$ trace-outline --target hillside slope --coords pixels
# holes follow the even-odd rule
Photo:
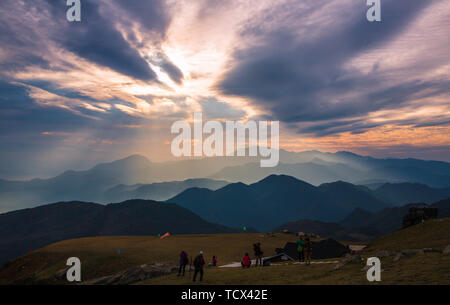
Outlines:
[[[205,284],[228,285],[344,285],[450,285],[450,254],[430,252],[410,257],[403,257],[398,261],[394,261],[394,256],[380,257],[382,269],[381,276],[381,282],[368,282],[366,277],[365,260],[358,263],[350,263],[338,270],[333,270],[336,264],[312,264],[308,266],[290,263],[262,268],[252,268],[248,269],[236,268],[218,268],[206,270]],[[414,249],[433,248],[442,251],[450,242],[450,219],[433,220],[380,237],[368,246],[362,256],[363,260],[378,255],[380,250],[388,250],[395,251],[407,249]],[[189,284],[189,279],[178,277],[174,274],[154,278],[136,284],[160,285],[162,284],[183,285]]]
[[[22,283],[26,284],[35,283],[56,283],[67,284],[67,281],[57,282],[53,277],[57,271],[64,268],[68,257],[74,256],[80,258],[82,265],[82,280],[90,279],[111,274],[137,265],[159,262],[178,264],[180,250],[185,250],[192,259],[201,249],[204,253],[205,259],[209,263],[213,255],[217,255],[219,265],[228,264],[239,260],[245,252],[253,253],[252,243],[260,242],[264,253],[271,254],[275,253],[275,248],[282,247],[288,242],[295,242],[295,236],[290,234],[277,234],[265,237],[258,233],[246,233],[244,234],[217,234],[173,235],[168,238],[161,240],[156,236],[101,236],[66,240],[52,244],[27,254],[12,261],[0,268],[0,284]]]
[[[131,200],[120,203],[103,205],[93,203],[75,202],[57,203],[8,213],[0,214],[0,263],[51,243],[72,238],[106,235],[155,235],[168,232],[175,234],[224,233],[237,232],[238,230],[210,223],[204,220],[190,211],[175,204],[161,203],[153,201],[139,200]]]
[[[166,262],[177,263],[180,249],[186,250],[191,257],[204,250],[206,262],[210,262],[212,255],[218,256],[219,265],[227,264],[241,259],[244,252],[252,253],[252,243],[259,242],[266,256],[274,253],[275,248],[281,247],[287,242],[294,242],[296,237],[291,234],[262,235],[258,234],[209,234],[207,235],[175,235],[163,240],[148,236],[108,236],[67,240],[50,245],[19,258],[0,268],[0,284],[68,284],[65,280],[58,281],[54,277],[55,273],[64,267],[68,257],[74,256],[79,257],[82,262],[82,277],[83,281],[121,271],[131,267],[154,262]],[[347,265],[337,271],[333,271],[335,263],[313,264],[307,267],[303,265],[290,263],[260,268],[205,268],[204,284],[240,285],[295,284],[363,284],[378,285],[367,281],[363,262]],[[450,255],[431,252],[411,257],[405,257],[397,262],[393,262],[393,256],[381,257],[382,269],[382,280],[380,284],[450,284]],[[361,256],[365,259],[374,256],[381,250],[393,250],[433,248],[440,251],[450,244],[450,219],[438,219],[385,235],[377,239],[366,248],[366,253]],[[178,277],[174,274],[154,278],[137,284],[174,284],[183,285],[192,284],[190,274],[187,269],[188,277]],[[332,261],[343,259],[338,257]]]

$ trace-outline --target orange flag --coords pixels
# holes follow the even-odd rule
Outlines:
[[[168,232],[159,238],[161,239],[161,240],[165,238],[170,236],[170,233]]]

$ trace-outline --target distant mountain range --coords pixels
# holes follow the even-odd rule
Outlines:
[[[281,175],[272,175],[256,183],[249,185],[241,183],[230,184],[216,191],[198,188],[191,188],[168,200],[168,202],[174,202],[192,211],[209,221],[233,227],[250,226],[262,231],[267,231],[284,222],[304,218],[325,221],[336,221],[341,219],[357,207],[373,211],[378,211],[388,206],[387,204],[375,197],[369,189],[363,186],[357,186],[343,182],[338,182],[323,184],[317,187],[289,176]]]
[[[289,175],[316,186],[326,183],[341,181],[357,184],[368,184],[373,189],[375,185],[379,186],[390,182],[395,190],[391,190],[386,186],[375,195],[382,201],[397,205],[413,201],[431,202],[448,196],[450,184],[450,163],[435,161],[426,161],[414,159],[379,159],[357,155],[349,152],[326,153],[315,151],[309,151],[297,153],[280,150],[280,164],[273,168],[261,168],[257,157],[219,157],[183,160],[161,163],[150,162],[147,158],[137,155],[108,163],[103,163],[84,171],[67,171],[55,177],[47,179],[34,179],[30,181],[16,181],[0,180],[0,212],[32,207],[50,202],[79,200],[106,203],[137,198],[160,200],[165,200],[191,187],[200,187],[215,190],[225,185],[229,181],[233,182],[254,183],[272,174]],[[423,185],[411,189],[408,183],[419,183]],[[395,184],[404,183],[404,190]]]
[[[382,234],[388,233],[397,230],[401,228],[403,216],[408,212],[409,208],[424,206],[424,203],[413,203],[402,206],[387,208],[375,213],[359,208],[356,209],[345,218],[338,223],[347,228],[352,229],[364,226],[365,227],[370,227],[377,230]],[[443,218],[450,217],[450,198],[442,200],[429,205],[429,206],[438,209],[438,217]]]
[[[394,184],[383,184],[375,189],[371,189],[365,186],[360,186],[340,181],[322,184],[317,187],[290,176],[280,175],[271,175],[256,183],[248,185],[241,183],[233,183],[215,191],[198,188],[191,188],[168,200],[187,208],[209,221],[233,227],[247,225],[262,231],[270,230],[283,223],[300,219],[307,219],[325,222],[338,222],[354,210],[361,209],[368,212],[375,213],[394,206],[399,206],[412,202],[430,203],[434,201],[450,197],[449,189],[435,189],[425,185],[408,183]],[[357,227],[363,228],[368,226],[361,222]],[[399,213],[403,216],[406,212],[402,209]]]
[[[215,233],[235,233],[243,230],[227,228],[223,226],[210,223],[204,220],[190,211],[175,204],[162,203],[153,201],[137,200],[131,200],[120,203],[104,205],[82,202],[68,202],[51,204],[29,209],[20,210],[3,214],[0,214],[0,264],[9,259],[28,253],[32,249],[36,249],[54,242],[75,238],[104,235],[152,235],[163,234],[167,232],[174,234]]]
[[[165,200],[191,187],[200,187],[215,190],[224,186],[229,182],[209,179],[189,179],[182,181],[159,182],[159,183],[125,185],[127,181],[135,182],[139,179],[145,180],[141,171],[137,170],[138,176],[132,177],[140,162],[146,162],[133,156],[131,159],[125,159],[118,163],[110,163],[111,167],[104,165],[97,167],[85,172],[79,172],[69,171],[52,179],[36,179],[24,182],[0,180],[0,213],[18,209],[29,208],[52,202],[63,201],[87,201],[103,203],[119,202],[132,199]]]
[[[100,201],[103,202],[107,202],[122,201],[132,199],[148,199],[160,201],[166,200],[187,189],[193,187],[206,188],[212,190],[216,190],[223,187],[230,182],[207,179],[196,178],[198,179],[189,179],[182,181],[161,182],[157,183],[147,184],[125,185],[121,184],[109,189],[104,192]]]
[[[446,198],[450,198],[450,188],[439,189],[430,187],[429,186],[417,183],[399,183],[397,184],[387,183],[382,185],[379,187],[374,189],[374,194],[379,198],[384,201],[393,205],[402,205],[408,203],[414,202],[431,203]]]
[[[271,174],[286,174],[315,185],[341,180],[355,184],[389,183],[400,183],[404,182],[419,183],[439,188],[450,187],[450,163],[439,161],[427,161],[415,159],[379,159],[355,154],[348,152],[326,153],[314,151],[296,153],[280,150],[280,163],[275,168],[261,168],[258,163],[250,163],[226,167],[209,177],[215,179],[221,179],[234,182],[252,183],[258,181]]]
[[[290,232],[298,232],[319,234],[324,237],[333,238],[340,240],[355,241],[366,241],[391,232],[401,229],[403,216],[408,212],[409,208],[414,207],[432,207],[438,209],[438,218],[446,218],[450,217],[450,198],[448,199],[439,201],[429,205],[421,203],[409,204],[399,207],[387,208],[375,213],[370,212],[360,208],[356,209],[338,223],[332,223],[303,219],[286,223],[274,229],[273,232],[282,232],[286,230]]]

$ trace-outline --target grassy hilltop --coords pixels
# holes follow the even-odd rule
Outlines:
[[[329,284],[374,284],[368,282],[366,278],[366,271],[362,270],[364,264],[349,264],[336,271],[331,271],[336,264],[319,264],[307,266],[289,263],[280,265],[262,268],[241,269],[224,268],[206,269],[205,284],[254,284],[258,285],[271,284],[310,284],[314,285]],[[410,257],[405,257],[394,263],[394,256],[381,258],[382,274],[380,284],[446,284],[450,284],[450,254],[432,253],[426,253]],[[391,233],[379,238],[369,245],[362,257],[366,258],[376,255],[381,250],[397,251],[407,249],[416,249],[431,248],[442,251],[450,242],[450,218],[431,221]],[[137,284],[190,284],[190,279],[179,278],[175,275],[169,275],[151,279]]]
[[[155,236],[107,236],[67,240],[49,245],[12,261],[10,265],[0,270],[0,284],[9,283],[13,281],[30,281],[33,276],[33,281],[48,281],[59,270],[64,268],[67,258],[74,256],[80,258],[82,265],[82,279],[88,279],[108,275],[137,265],[155,262],[167,262],[177,264],[179,259],[179,254],[183,249],[192,257],[196,256],[200,250],[204,251],[205,258],[209,263],[213,255],[217,255],[220,265],[239,261],[245,252],[253,253],[252,244],[258,241],[262,244],[262,249],[266,255],[273,255],[276,247],[284,247],[286,242],[297,240],[293,234],[274,234],[274,237],[265,237],[260,233],[241,233],[239,234],[207,234],[185,235],[174,235],[162,240]]]
[[[295,241],[296,237],[289,234],[276,234],[272,237],[257,233],[253,234],[241,234],[179,235],[162,240],[156,237],[146,236],[100,237],[69,240],[53,244],[16,259],[0,269],[0,284],[17,283],[67,283],[55,281],[52,276],[59,270],[65,267],[65,262],[68,257],[75,256],[80,257],[82,264],[82,279],[85,280],[111,274],[141,264],[155,262],[177,262],[179,250],[184,249],[192,256],[203,250],[207,261],[211,260],[212,255],[218,256],[219,265],[239,261],[245,251],[252,254],[252,243],[260,241],[265,255],[271,255],[276,247],[283,247],[286,242]],[[371,284],[366,279],[366,272],[361,269],[365,266],[358,263],[348,264],[338,270],[333,271],[335,264],[318,264],[307,266],[289,263],[261,268],[254,268],[243,270],[239,268],[206,268],[204,284]],[[450,254],[427,253],[403,258],[396,262],[393,255],[381,258],[382,266],[382,284],[450,284]],[[442,251],[450,242],[450,218],[430,221],[380,237],[368,246],[362,257],[366,258],[372,256],[381,250],[397,251],[407,249],[433,248]],[[136,284],[190,284],[189,272],[184,279],[172,274],[151,279]]]

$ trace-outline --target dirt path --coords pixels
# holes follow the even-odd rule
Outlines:
[[[225,265],[219,266],[219,268],[234,268],[241,267],[241,263],[239,262],[233,262],[233,263]],[[339,261],[311,261],[311,264],[334,264],[339,263]],[[303,262],[295,262],[292,264],[306,264]],[[282,264],[271,263],[271,266],[281,265]],[[253,267],[256,263],[256,260],[252,260],[252,263]]]

